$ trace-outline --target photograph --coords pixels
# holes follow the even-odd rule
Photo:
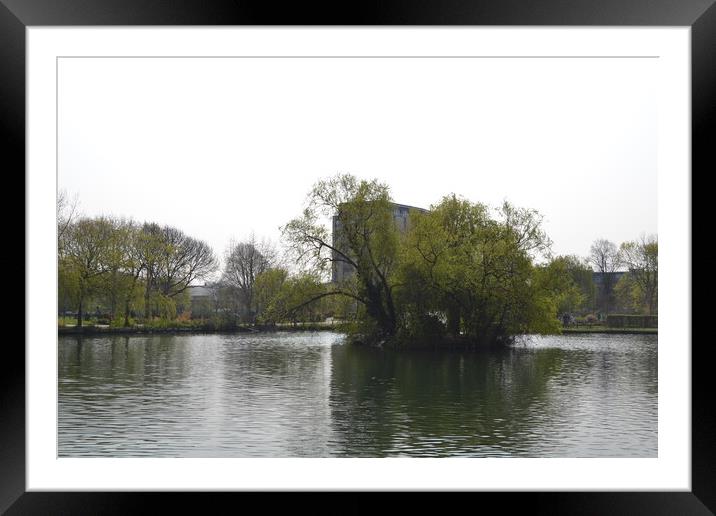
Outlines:
[[[713,134],[716,81],[716,0],[538,0],[453,0],[346,4],[348,9],[302,3],[281,6],[247,0],[147,2],[0,0],[0,119],[6,177],[24,177],[24,344],[6,338],[0,394],[0,514],[155,514],[151,505],[200,513],[221,503],[286,493],[290,511],[331,512],[366,512],[359,499],[372,493],[421,493],[467,494],[479,504],[497,501],[502,511],[550,515],[707,516],[716,512],[712,346],[695,331],[710,318],[700,296],[708,284],[698,215],[703,179],[714,170]],[[314,504],[311,493],[350,497],[349,504]]]
[[[583,57],[403,56],[60,56],[57,60],[57,457],[150,458],[657,458],[659,439],[658,101],[656,56]]]
[[[11,389],[1,398],[6,429],[0,451],[0,511],[9,513],[142,513],[149,492],[170,503],[175,493],[445,491],[493,495],[509,508],[527,503],[538,514],[695,514],[709,505],[709,403],[704,403],[704,340],[691,338],[691,169],[703,168],[711,58],[700,10],[672,16],[655,11],[553,14],[540,17],[421,13],[369,17],[375,25],[308,24],[301,18],[221,16],[203,8],[165,19],[166,5],[130,17],[117,13],[18,10],[2,40],[26,58],[6,65],[11,105],[5,118],[24,155],[26,174],[26,332],[24,349],[7,347]]]

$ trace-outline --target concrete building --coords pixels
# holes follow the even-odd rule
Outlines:
[[[393,207],[393,219],[399,231],[406,232],[409,226],[409,217],[412,210],[420,212],[426,212],[429,210],[403,204],[391,203]],[[331,282],[341,282],[351,277],[355,272],[354,268],[348,263],[340,261],[333,261]],[[341,241],[341,223],[338,216],[333,216],[332,223],[332,239],[333,245],[342,250]],[[333,255],[334,260],[338,259],[339,255],[334,250]]]
[[[215,285],[209,284],[208,283],[202,286],[198,285],[193,285],[188,288],[190,305],[189,307],[193,318],[202,317],[209,317],[215,312],[217,291]]]

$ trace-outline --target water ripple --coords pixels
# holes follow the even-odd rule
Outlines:
[[[328,333],[87,338],[62,337],[59,343],[59,401],[58,444],[60,456],[205,457],[385,457],[390,456],[465,457],[657,457],[657,337],[636,335],[598,335],[525,338],[510,350],[486,353],[390,352],[345,345],[340,335]]]

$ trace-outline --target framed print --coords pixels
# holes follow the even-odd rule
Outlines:
[[[138,491],[464,491],[505,500],[516,490],[533,511],[708,514],[714,508],[713,415],[706,397],[709,346],[692,337],[692,198],[694,171],[713,168],[708,130],[713,124],[716,8],[708,1],[652,5],[575,3],[568,9],[548,1],[536,12],[507,3],[425,4],[421,9],[386,3],[348,17],[328,11],[268,12],[247,4],[185,5],[174,7],[79,5],[70,0],[57,4],[3,2],[3,126],[26,186],[26,349],[10,349],[3,393],[2,509],[13,515],[52,509],[70,512],[133,511],[144,503]]]

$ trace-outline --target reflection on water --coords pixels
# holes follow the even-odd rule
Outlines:
[[[524,456],[531,457],[657,457],[657,336],[621,335],[596,335],[531,338],[500,352],[392,352],[346,345],[338,333],[312,333],[84,338],[59,338],[59,413],[58,430],[59,456],[248,457]]]

